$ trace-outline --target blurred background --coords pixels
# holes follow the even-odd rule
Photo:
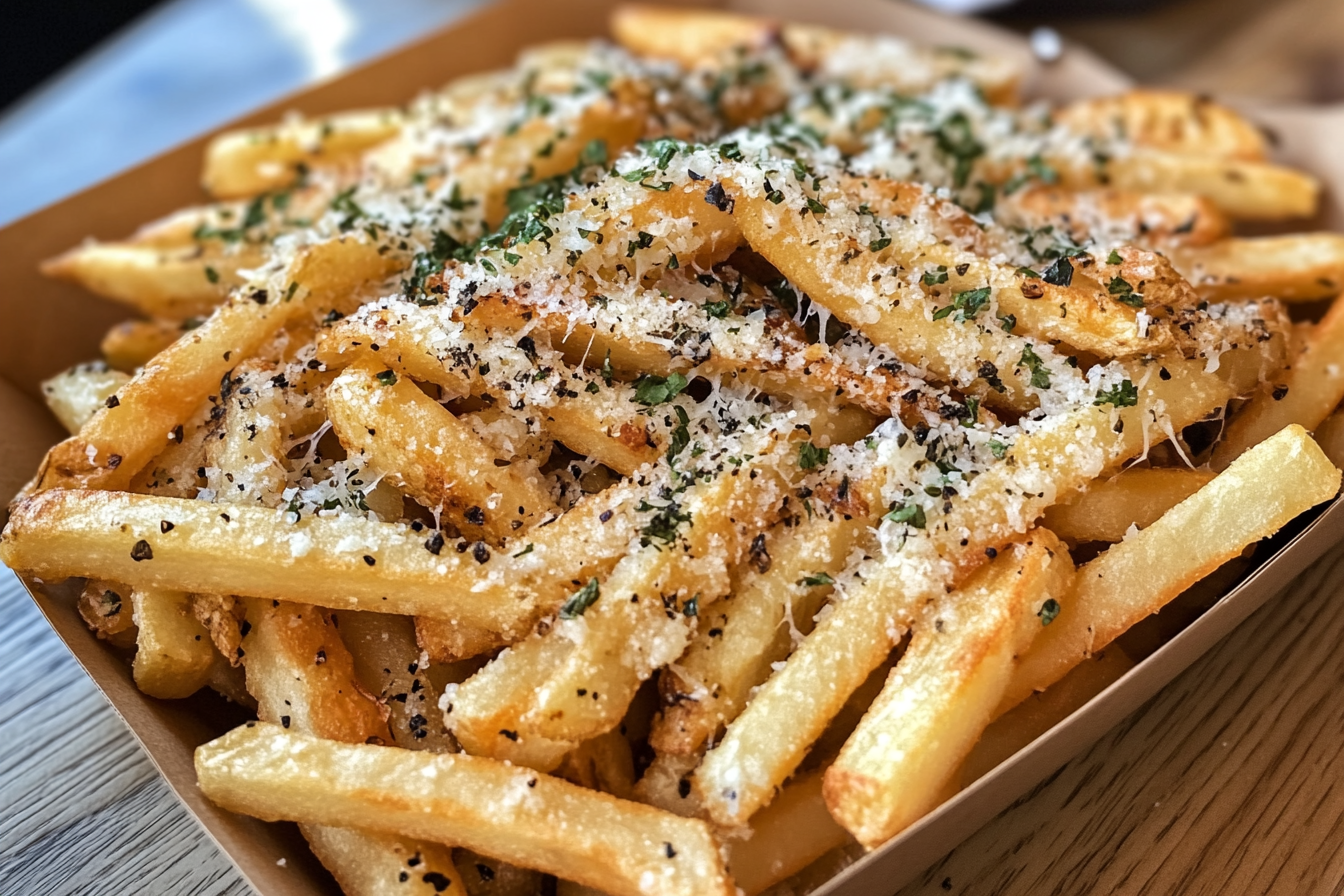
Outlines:
[[[391,49],[468,12],[486,0],[5,0],[0,41],[0,182],[0,224],[4,224],[277,97]],[[1344,101],[1344,0],[975,0],[925,0],[925,5],[983,17],[1051,44],[1055,35],[1084,45],[1143,82],[1156,82],[1229,96],[1316,103]]]

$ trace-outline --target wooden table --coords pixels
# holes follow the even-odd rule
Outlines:
[[[921,894],[1225,893],[1344,894],[1344,548],[1327,556],[1147,705],[900,892],[902,896]],[[0,843],[0,892],[7,894],[145,894],[250,894],[250,889],[170,793],[115,715],[36,611],[12,576],[0,573]],[[1144,79],[1277,99],[1338,100],[1344,92],[1344,5],[1334,0],[1292,0],[1270,6],[1250,0],[1191,0],[1126,21],[1050,22]]]

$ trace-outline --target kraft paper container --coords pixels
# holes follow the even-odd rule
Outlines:
[[[89,237],[123,237],[141,223],[205,198],[197,183],[205,139],[197,140],[0,230],[0,311],[8,336],[0,364],[0,503],[6,503],[35,470],[43,452],[64,434],[39,401],[39,381],[70,365],[97,356],[100,337],[110,325],[129,316],[126,310],[38,275],[37,263]],[[1337,502],[1307,521],[1300,520],[1255,555],[1259,564],[1241,584],[1164,644],[1090,703],[891,842],[862,858],[816,892],[823,894],[890,894],[1131,713],[1343,537],[1344,509]],[[74,608],[75,587],[29,585],[34,601],[131,729],[179,797],[262,896],[313,896],[337,892],[333,881],[311,857],[293,825],[267,824],[218,810],[198,793],[192,766],[193,748],[240,722],[243,712],[209,693],[178,702],[149,699],[134,687],[127,662],[89,632]],[[521,47],[541,41],[603,35],[612,0],[513,0],[495,5],[386,58],[272,105],[232,125],[271,122],[291,108],[309,114],[403,102],[461,74],[507,66]],[[1072,48],[1052,67],[1036,66],[1021,39],[978,23],[955,21],[881,0],[835,0],[826,4],[745,0],[714,5],[869,32],[884,31],[935,44],[953,44],[1015,56],[1029,65],[1028,95],[1062,100],[1120,90],[1130,81],[1083,51]],[[1277,136],[1280,159],[1310,169],[1327,183],[1326,207],[1320,219],[1303,226],[1340,228],[1344,221],[1336,200],[1344,190],[1344,161],[1334,149],[1344,137],[1344,111],[1250,109]]]

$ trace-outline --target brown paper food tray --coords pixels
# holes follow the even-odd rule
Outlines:
[[[0,230],[0,312],[9,336],[0,363],[0,504],[6,503],[36,468],[43,451],[64,434],[39,402],[39,381],[72,364],[96,356],[101,333],[128,313],[72,286],[43,279],[36,263],[89,237],[116,238],[143,222],[205,198],[197,184],[205,139],[194,141]],[[1271,555],[1242,583],[1087,705],[895,839],[851,865],[816,893],[890,894],[1137,708],[1344,536],[1344,509],[1338,501],[1308,523],[1299,522],[1256,556]],[[312,896],[337,892],[334,883],[311,857],[293,825],[270,825],[220,811],[199,795],[192,766],[193,748],[237,723],[240,710],[208,695],[177,702],[150,699],[135,689],[126,660],[94,637],[78,616],[70,587],[27,584],[36,604],[130,728],[182,801],[262,896]],[[509,0],[486,9],[412,46],[262,110],[233,125],[272,121],[291,108],[313,115],[360,106],[394,105],[461,74],[508,65],[521,47],[540,41],[601,35],[614,0]],[[1065,99],[1108,92],[1127,86],[1129,80],[1081,50],[1071,49],[1052,67],[1035,66],[1020,39],[975,22],[956,21],[879,0],[836,0],[822,8],[802,1],[730,0],[700,3],[867,31],[885,31],[936,44],[953,44],[1014,55],[1029,66],[1028,95]],[[1344,195],[1344,161],[1330,151],[1344,135],[1344,111],[1261,109],[1252,113],[1276,132],[1283,160],[1309,168],[1326,182],[1330,194]],[[1342,227],[1344,217],[1329,194],[1316,226]]]

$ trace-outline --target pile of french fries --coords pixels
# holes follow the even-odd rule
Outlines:
[[[799,890],[896,835],[1119,677],[1130,665],[1117,637],[1338,490],[1344,449],[1344,304],[1312,314],[1344,284],[1344,237],[1322,233],[1239,238],[1235,223],[1289,220],[1314,212],[1320,188],[1309,175],[1273,164],[1259,129],[1210,100],[1147,90],[1055,108],[1018,104],[1013,66],[969,53],[721,13],[623,7],[611,22],[616,44],[553,44],[526,51],[513,69],[460,80],[401,109],[363,111],[219,136],[208,151],[203,181],[218,201],[148,225],[121,243],[85,243],[46,267],[138,312],[106,335],[102,359],[47,382],[49,405],[70,431],[13,506],[0,557],[32,580],[85,579],[79,610],[100,638],[132,651],[135,682],[152,697],[181,698],[207,687],[255,708],[257,719],[199,748],[195,761],[204,794],[234,812],[295,822],[346,893],[542,893],[697,894]]]

